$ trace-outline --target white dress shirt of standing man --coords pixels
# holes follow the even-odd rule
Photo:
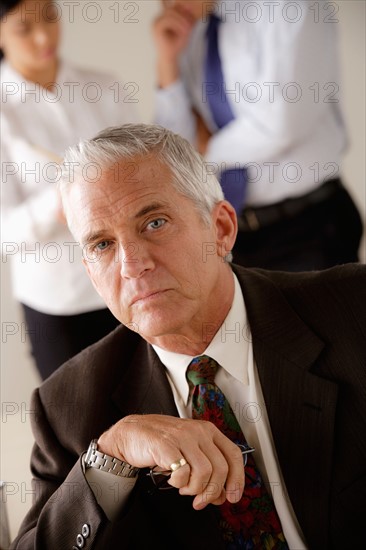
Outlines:
[[[358,253],[362,230],[362,223],[357,207],[342,180],[342,161],[348,140],[341,102],[342,98],[338,53],[338,38],[339,16],[334,3],[320,1],[314,4],[305,1],[264,3],[224,0],[172,0],[162,2],[162,10],[153,25],[157,56],[155,121],[188,139],[204,157],[209,170],[219,178],[228,201],[238,177],[245,177],[247,182],[237,204],[233,203],[238,215],[239,231],[233,252],[235,262],[243,265],[293,271],[320,269],[359,260]],[[211,18],[218,20],[217,45],[223,80],[217,83],[207,79],[206,62],[209,52]],[[227,102],[232,112],[232,120],[219,127],[211,104],[215,94],[219,103]],[[234,180],[227,180],[228,174],[234,170]]]

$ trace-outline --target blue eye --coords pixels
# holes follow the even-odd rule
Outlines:
[[[103,241],[99,243],[96,246],[97,249],[100,250],[104,250],[109,246],[110,242],[108,241]]]
[[[166,220],[162,219],[157,219],[152,221],[147,225],[152,229],[158,229],[163,226],[166,222]]]

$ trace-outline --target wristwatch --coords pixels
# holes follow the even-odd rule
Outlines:
[[[91,467],[119,476],[129,478],[136,477],[140,469],[116,458],[108,455],[97,450],[97,439],[93,439],[90,444],[84,459],[86,469]]]

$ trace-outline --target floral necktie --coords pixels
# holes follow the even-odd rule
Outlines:
[[[255,462],[252,454],[249,454],[245,470],[246,477],[244,494],[238,503],[232,504],[227,500],[220,508],[220,524],[227,549],[233,550],[240,548],[247,550],[288,550],[288,546],[285,540],[280,521],[271,497],[267,491]],[[189,383],[192,397],[192,418],[211,421],[230,439],[237,444],[248,445],[229,403],[220,389],[215,383],[214,380],[219,364],[210,357],[203,355],[192,360],[188,367],[186,375]]]

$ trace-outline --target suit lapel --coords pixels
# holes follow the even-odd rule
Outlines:
[[[318,376],[314,372],[321,361],[320,353],[324,350],[324,343],[305,325],[284,296],[270,280],[268,274],[235,269],[241,283],[253,340],[253,349],[276,450],[288,493],[298,519],[308,543],[313,547],[327,547],[326,528],[329,522],[328,516],[330,492],[330,481],[332,466],[334,415],[337,397],[337,385]]]
[[[131,361],[124,373],[121,381],[113,395],[113,400],[121,412],[123,416],[131,414],[163,414],[175,416],[179,416],[168,380],[166,375],[165,368],[151,346],[140,338],[138,345]]]

